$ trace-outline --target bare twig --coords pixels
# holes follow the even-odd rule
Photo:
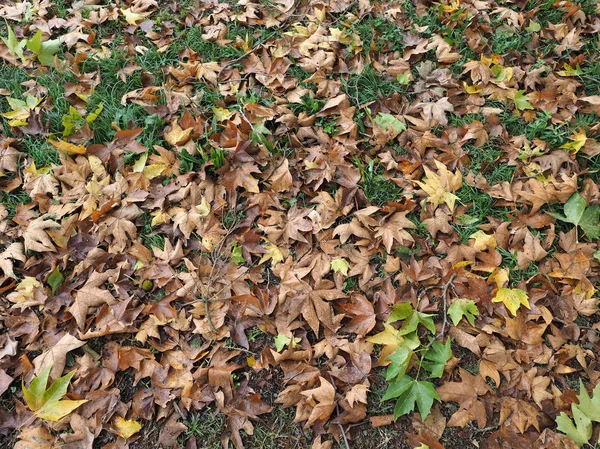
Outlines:
[[[447,324],[448,294],[448,290],[452,285],[453,280],[456,278],[457,274],[455,272],[443,286],[442,289],[442,294],[441,298],[443,301],[443,319],[442,328],[439,334],[436,335],[434,339],[431,340],[425,349],[430,348],[434,342],[444,337],[445,335]]]
[[[345,431],[343,425],[340,423],[336,423],[339,427],[344,441],[345,447],[346,449],[350,449],[349,443],[347,439]],[[339,406],[337,400],[335,403],[336,411],[336,413],[339,418],[340,415]],[[330,380],[335,390],[335,383],[331,374],[329,374]]]

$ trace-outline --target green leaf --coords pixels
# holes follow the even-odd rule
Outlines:
[[[578,226],[584,213],[587,205],[585,200],[580,194],[576,192],[569,199],[565,204],[564,209],[565,216],[562,220]]]
[[[432,378],[438,378],[442,377],[446,363],[452,357],[451,340],[449,337],[444,345],[436,340],[424,355],[424,359],[421,363],[422,367],[430,371]]]
[[[557,428],[560,431],[564,433],[576,443],[580,447],[587,443],[592,435],[592,425],[591,420],[582,413],[577,405],[572,405],[572,410],[576,425],[574,425],[573,421],[563,412],[556,418]]]
[[[52,367],[50,366],[30,383],[29,389],[25,388],[24,383],[22,386],[23,395],[29,408],[40,418],[52,421],[58,421],[65,416],[87,401],[83,400],[76,401],[70,400],[60,400],[66,393],[71,379],[76,371],[74,371],[58,379],[47,389],[46,388],[50,371]]]
[[[8,48],[11,54],[16,55],[22,59],[24,58],[23,51],[27,43],[26,39],[21,40],[19,43],[14,32],[10,26],[8,26],[8,38],[2,38],[2,40]]]
[[[411,79],[411,74],[409,74],[401,73],[397,75],[397,81],[401,84],[406,85],[410,83]]]
[[[335,273],[341,273],[345,276],[348,276],[348,271],[350,267],[350,264],[343,258],[339,258],[331,261],[331,268],[334,272]]]
[[[596,385],[593,391],[593,396],[591,399],[582,381],[580,379],[580,393],[578,396],[578,406],[581,411],[591,420],[595,422],[600,422],[600,384]]]
[[[518,90],[515,94],[513,99],[515,106],[516,110],[527,110],[534,109],[532,105],[529,103],[529,99],[526,94],[525,96],[524,94],[525,90]]]
[[[93,123],[98,117],[103,110],[104,107],[102,102],[99,105],[94,112],[90,113],[86,118],[86,122],[89,124]]]
[[[577,445],[582,446],[590,441],[592,434],[592,421],[596,422],[600,422],[600,384],[595,387],[593,393],[593,397],[590,397],[582,381],[580,379],[580,394],[577,396],[579,404],[571,404],[573,419],[572,421],[566,413],[562,412],[556,419],[557,429],[565,434],[574,441]]]
[[[403,376],[399,381],[390,384],[383,399],[398,398],[396,404],[394,412],[394,419],[412,412],[415,408],[415,403],[423,420],[429,415],[434,400],[440,401],[439,396],[435,390],[434,386],[430,382],[424,381],[418,381],[408,376]]]
[[[69,112],[62,117],[62,124],[64,128],[63,132],[63,136],[67,137],[73,134],[81,125],[83,118],[79,111],[72,106],[69,106]]]
[[[387,322],[389,324],[402,320],[406,319],[413,311],[412,305],[407,302],[403,303],[397,305],[393,307],[393,311],[389,315]]]
[[[291,341],[292,343],[292,338],[284,334],[278,334],[275,338],[274,336],[274,341],[277,352],[281,352]],[[300,342],[302,340],[299,338],[294,338],[293,341],[293,345]]]
[[[579,225],[588,239],[592,240],[600,238],[600,228],[599,224],[600,220],[600,206],[594,205],[587,208],[583,214],[579,223]]]
[[[406,130],[406,125],[401,121],[392,115],[387,113],[380,113],[375,117],[374,122],[377,124],[387,129],[391,128],[398,133],[400,133]]]
[[[391,355],[386,359],[391,361],[391,363],[388,367],[386,373],[386,380],[390,380],[404,375],[409,365],[413,352],[408,346],[402,345]]]
[[[58,289],[63,283],[65,278],[64,277],[60,271],[58,267],[56,267],[48,278],[47,282],[50,286],[52,290],[52,294],[54,295]]]
[[[435,333],[435,325],[432,317],[435,315],[431,314],[427,314],[417,311],[413,311],[407,318],[404,322],[402,326],[399,330],[399,335],[405,335],[414,332],[417,328],[419,324],[423,324],[431,333]]]
[[[541,25],[538,23],[532,20],[531,19],[529,24],[525,29],[526,31],[530,33],[539,32],[541,29]]]
[[[238,265],[246,262],[243,256],[242,247],[238,246],[236,242],[233,246],[231,255],[231,259],[234,263]]]
[[[49,40],[45,42],[42,42],[42,33],[40,29],[33,37],[27,41],[27,47],[35,54],[42,65],[53,67],[54,65],[54,56],[60,49],[60,40]]]
[[[478,309],[474,301],[469,299],[461,298],[456,300],[452,303],[448,309],[448,314],[451,318],[454,325],[456,327],[464,316],[467,320],[473,327],[475,324],[475,316],[479,315]]]

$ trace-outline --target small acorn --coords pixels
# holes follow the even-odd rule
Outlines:
[[[152,280],[149,280],[147,279],[142,282],[142,289],[146,292],[148,292],[152,290],[154,286],[154,284]]]

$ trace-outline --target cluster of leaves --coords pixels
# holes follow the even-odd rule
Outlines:
[[[227,447],[266,447],[258,439],[263,423],[278,424],[279,408],[290,409],[303,437],[279,439],[273,446],[374,448],[391,441],[400,446],[572,449],[593,439],[599,393],[587,394],[599,382],[600,170],[600,70],[597,3],[592,1],[516,2],[499,0],[331,1],[158,2],[154,0],[87,2],[21,0],[1,3],[0,92],[0,440],[21,449],[32,447],[203,447],[197,419],[213,409],[223,425],[215,439]]]

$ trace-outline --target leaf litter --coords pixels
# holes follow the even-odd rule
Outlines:
[[[598,306],[600,215],[598,116],[600,101],[597,3],[584,1],[546,3],[473,0],[447,1],[317,1],[171,2],[44,2],[2,2],[0,36],[0,435],[14,448],[210,447],[209,416],[223,418],[222,447],[404,447],[569,448],[596,444],[598,432]],[[291,410],[279,440],[273,434],[279,410]],[[292,436],[292,424],[298,426],[301,437]]]

